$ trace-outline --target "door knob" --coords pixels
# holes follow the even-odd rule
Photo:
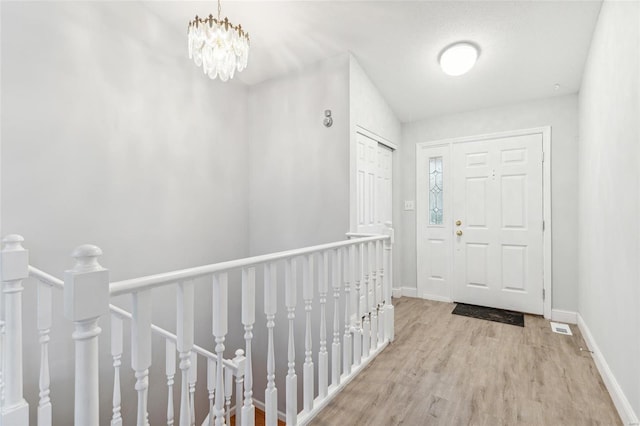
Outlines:
[[[461,220],[458,220],[455,222],[456,226],[461,226],[462,223]]]
[[[463,233],[462,230],[457,230],[456,233],[457,236],[462,236]]]

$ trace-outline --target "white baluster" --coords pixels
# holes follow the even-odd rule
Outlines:
[[[165,364],[165,372],[167,379],[167,387],[168,391],[167,404],[167,425],[172,426],[174,423],[174,408],[173,395],[174,379],[176,371],[176,345],[171,339],[166,339]]]
[[[267,370],[267,387],[265,391],[265,421],[267,426],[277,426],[277,389],[275,383],[275,358],[274,337],[275,315],[277,311],[277,294],[276,271],[276,265],[272,264],[267,264],[264,269],[264,309],[267,321],[268,337]]]
[[[386,325],[384,302],[384,290],[383,257],[383,242],[379,240],[376,243],[376,255],[377,277],[377,299],[376,299],[378,310],[378,340],[381,344],[385,339],[385,323]]]
[[[188,373],[190,366],[190,355],[194,341],[194,295],[193,282],[183,282],[178,284],[177,293],[177,338],[176,342],[180,360],[179,367],[181,371],[181,388],[180,411],[179,426],[188,426],[191,420],[188,390]]]
[[[298,405],[297,402],[297,376],[295,372],[295,345],[294,340],[296,297],[296,274],[295,261],[292,259],[285,259],[285,302],[288,312],[287,316],[289,324],[288,343],[288,372],[286,378],[286,424],[296,426],[297,422]]]
[[[223,376],[224,346],[225,339],[228,329],[227,323],[228,319],[228,280],[227,273],[222,273],[213,276],[212,295],[213,302],[212,329],[216,344],[215,348],[216,356],[216,388],[214,413],[216,426],[220,426],[225,424],[224,396],[224,378]]]
[[[52,321],[52,289],[49,284],[42,282],[38,282],[37,293],[37,327],[39,331],[39,340],[41,347],[41,358],[39,384],[39,402],[37,414],[38,426],[52,425],[52,407],[49,395],[50,393],[50,377],[49,364],[48,343],[50,339],[50,332]]]
[[[65,271],[64,290],[64,303],[65,317],[74,322],[74,330],[72,337],[75,342],[75,392],[74,421],[75,425],[91,426],[99,424],[99,366],[98,337],[101,332],[98,322],[100,317],[109,311],[109,284],[108,271],[99,264],[97,258],[103,253],[98,247],[91,245],[83,245],[75,249],[72,254],[75,259],[75,264],[72,270]]]
[[[190,405],[190,424],[193,426],[195,425],[195,393],[197,378],[197,356],[196,352],[191,352],[190,361],[191,364],[189,370],[189,391],[190,399],[189,397]]]
[[[350,246],[343,249],[341,255],[344,259],[343,266],[343,276],[345,291],[345,328],[343,340],[343,349],[344,353],[343,360],[343,370],[344,374],[350,374],[353,359],[352,356],[352,345],[351,322],[351,308],[352,303],[351,290],[351,278],[353,267],[353,246]]]
[[[4,410],[4,392],[5,388],[4,383],[4,376],[3,372],[5,347],[5,308],[4,293],[3,284],[0,276],[0,419],[2,419],[2,413]],[[1,270],[1,263],[0,268]]]
[[[362,353],[362,334],[361,321],[362,317],[361,304],[362,257],[362,244],[358,244],[354,246],[354,261],[352,270],[353,276],[353,280],[355,281],[356,301],[356,321],[353,334],[354,342],[353,341],[354,363],[356,365],[360,365]]]
[[[231,400],[233,388],[233,369],[226,367],[224,368],[225,378],[225,384],[224,382],[225,387],[224,391],[225,403],[226,425],[230,425],[230,418]]]
[[[303,366],[303,408],[308,413],[313,409],[314,393],[314,367],[312,357],[311,313],[312,309],[313,289],[313,257],[306,255],[303,259],[303,296],[305,307],[305,358]]]
[[[131,366],[135,373],[136,380],[135,389],[138,394],[136,422],[137,426],[149,426],[147,406],[148,406],[149,369],[151,365],[151,322],[152,302],[150,289],[132,293],[132,313],[131,336]]]
[[[245,358],[243,349],[237,349],[235,353],[234,363],[236,366],[236,390],[235,413],[235,424],[239,426],[243,424],[242,416],[242,412],[241,408],[243,404],[244,375],[246,358]]]
[[[325,398],[328,393],[328,361],[326,320],[326,304],[328,289],[329,259],[328,252],[323,252],[319,269],[319,278],[318,289],[320,297],[320,347],[318,357],[318,394],[320,398]]]
[[[363,318],[362,335],[363,343],[362,347],[363,356],[368,358],[370,351],[371,334],[370,313],[369,309],[370,277],[369,247],[368,243],[361,244],[362,250],[362,259],[363,283],[361,314]]]
[[[23,248],[21,244],[24,240],[20,235],[10,235],[3,239],[4,247],[2,251],[0,264],[3,284],[5,332],[4,341],[4,364],[3,368],[4,392],[4,398],[0,420],[1,424],[14,424],[25,425],[29,423],[29,412],[28,405],[23,396],[22,329],[22,280],[28,277],[28,251]]]
[[[332,276],[332,284],[334,300],[333,332],[332,355],[332,382],[331,380],[332,385],[337,386],[340,382],[340,369],[341,365],[340,360],[340,331],[339,327],[340,301],[341,269],[341,253],[339,249],[336,249],[331,252]]]
[[[121,396],[120,373],[121,361],[123,350],[123,319],[115,314],[111,313],[111,353],[113,361],[114,375],[113,389],[112,406],[112,415],[111,426],[122,426],[121,407]]]
[[[389,239],[385,240],[385,255],[386,278],[387,276],[385,288],[386,290],[385,295],[386,311],[385,313],[386,321],[385,333],[391,343],[394,339],[394,307],[391,300],[393,269],[392,271],[393,259],[392,247],[394,242],[394,231],[391,222],[385,222],[385,234],[389,236]]]
[[[214,422],[214,399],[216,384],[216,363],[215,359],[208,358],[207,363],[207,385],[209,401],[209,408],[208,425],[213,426]]]
[[[245,369],[245,379],[244,404],[242,408],[242,426],[254,426],[255,422],[255,409],[253,404],[252,393],[253,380],[252,371],[252,354],[251,345],[253,336],[252,331],[255,320],[255,268],[242,269],[242,321],[245,331],[245,352],[246,356]]]
[[[377,284],[376,255],[376,242],[369,242],[369,255],[370,263],[369,261],[370,279],[370,290],[369,309],[371,317],[371,332],[370,336],[371,344],[371,350],[377,349],[378,345],[378,316],[376,300]]]

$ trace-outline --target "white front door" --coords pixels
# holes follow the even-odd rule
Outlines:
[[[419,144],[417,148],[417,270],[418,297],[440,300],[446,300],[539,314],[544,312],[543,291],[544,246],[543,241],[543,133],[533,133],[472,140],[472,138],[437,145]]]
[[[543,314],[543,237],[542,138],[541,134],[534,134],[473,142],[454,144],[452,153],[453,195],[453,297],[454,301],[538,314]]]

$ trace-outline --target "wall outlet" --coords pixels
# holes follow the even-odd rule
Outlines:
[[[404,201],[404,210],[407,211],[411,211],[415,210],[415,203],[412,199],[411,201]]]

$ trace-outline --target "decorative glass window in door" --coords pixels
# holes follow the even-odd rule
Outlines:
[[[429,159],[429,225],[443,225],[443,170],[442,157],[433,157]]]

